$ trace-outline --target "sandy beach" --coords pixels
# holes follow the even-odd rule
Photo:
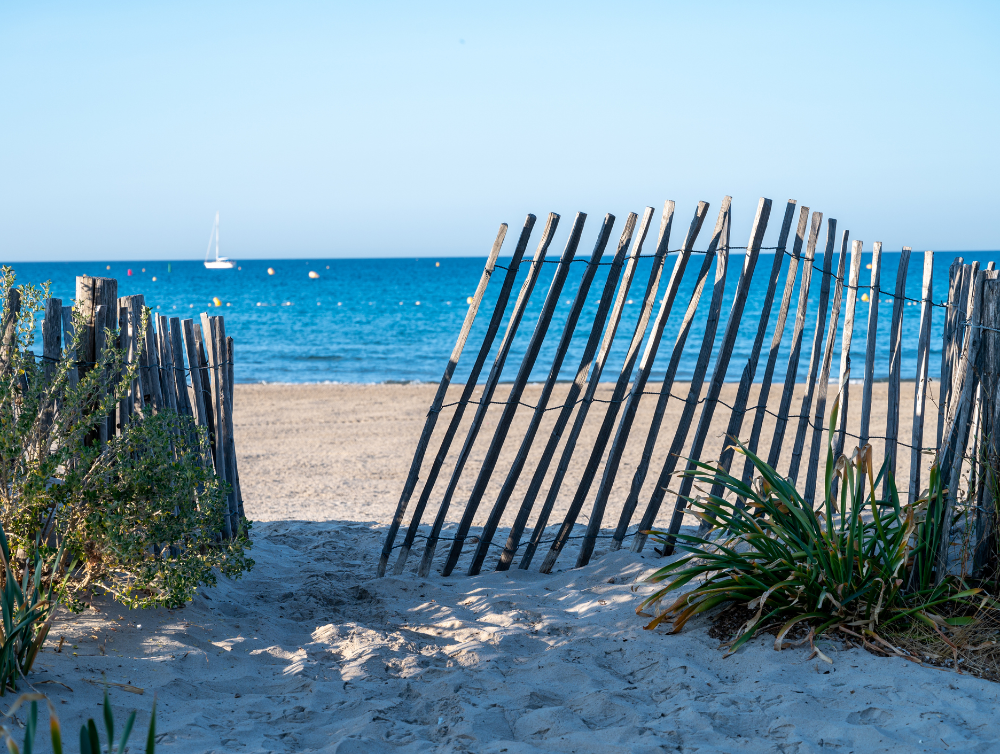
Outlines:
[[[707,619],[692,621],[679,636],[645,630],[634,608],[650,588],[642,579],[663,562],[648,546],[642,554],[600,551],[588,567],[573,570],[575,552],[565,551],[552,576],[530,571],[493,572],[490,559],[482,575],[417,578],[413,572],[375,580],[375,564],[434,388],[423,385],[240,386],[236,393],[237,442],[247,512],[254,521],[254,570],[238,581],[223,580],[182,610],[125,611],[103,598],[79,616],[62,615],[37,663],[31,684],[54,699],[68,736],[99,711],[103,680],[144,690],[140,695],[116,685],[108,687],[117,713],[140,709],[137,730],[144,734],[155,696],[162,752],[625,752],[992,751],[1000,747],[994,719],[1000,687],[987,681],[821,642],[833,665],[809,658],[809,649],[772,650],[773,637],[762,636],[728,659],[706,632]],[[606,522],[617,520],[618,488]],[[908,410],[900,436],[909,437]]]

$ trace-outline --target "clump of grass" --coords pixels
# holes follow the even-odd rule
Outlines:
[[[4,531],[0,527],[0,558],[2,562],[0,594],[0,690],[0,697],[8,690],[14,690],[16,681],[30,672],[36,657],[49,632],[62,587],[57,588],[57,573],[61,564],[63,551],[59,551],[49,564],[36,546],[31,554],[23,555],[23,562],[15,563]],[[43,571],[48,564],[51,568],[47,587],[43,587]],[[15,575],[12,564],[21,570],[21,580]]]
[[[24,738],[20,748],[14,740],[10,730],[0,725],[0,733],[10,754],[32,754],[40,740],[37,733],[38,715],[38,702],[45,701],[49,711],[50,742],[54,754],[64,754],[61,726],[53,705],[42,693],[21,694],[7,714],[11,717],[23,703],[30,703],[30,710],[26,721]],[[114,737],[115,721],[106,690],[105,689],[103,708],[104,725],[107,736],[106,754],[124,754],[136,717],[136,711],[132,712],[128,718],[116,748]],[[92,718],[80,729],[80,754],[102,754],[102,750],[98,727]],[[146,754],[155,754],[156,732],[156,705],[154,701],[145,749]]]
[[[930,553],[936,553],[941,532],[935,527],[917,524],[919,511],[941,503],[944,493],[937,467],[932,468],[928,495],[910,505],[901,503],[891,474],[885,464],[874,474],[871,445],[835,459],[832,445],[840,399],[832,407],[822,503],[815,509],[792,484],[738,441],[736,450],[752,461],[758,477],[749,485],[727,472],[701,462],[689,473],[705,487],[721,482],[724,494],[689,500],[694,512],[714,527],[704,536],[651,532],[653,538],[671,546],[675,542],[687,554],[655,572],[648,580],[668,583],[641,604],[638,611],[658,610],[648,629],[670,620],[676,633],[693,617],[727,603],[744,603],[752,613],[729,644],[731,653],[768,627],[777,627],[775,649],[781,649],[790,630],[809,626],[808,638],[836,630],[872,646],[890,646],[876,631],[896,623],[897,630],[914,620],[933,628],[939,616],[933,611],[946,604],[974,613],[982,597],[955,577],[936,578]],[[873,497],[884,477],[888,480],[888,499],[878,501]],[[697,586],[669,602],[671,595],[699,578]]]

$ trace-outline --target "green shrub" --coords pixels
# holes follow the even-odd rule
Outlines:
[[[245,552],[250,547],[249,522],[243,521],[234,540],[221,540],[228,487],[213,474],[207,435],[191,418],[166,409],[155,414],[143,408],[121,433],[103,445],[95,440],[97,428],[129,392],[138,373],[138,360],[129,363],[123,350],[108,347],[99,356],[99,361],[73,385],[69,372],[76,369],[79,336],[64,349],[63,358],[53,364],[35,358],[31,350],[38,316],[48,295],[48,287],[16,286],[14,272],[5,266],[0,277],[4,321],[13,323],[0,342],[0,521],[15,550],[27,550],[40,540],[43,557],[61,547],[68,559],[82,565],[71,572],[63,592],[72,607],[81,589],[105,590],[127,607],[178,606],[191,599],[197,586],[214,584],[217,570],[233,578],[254,565]],[[106,330],[106,342],[115,343],[118,334]],[[14,317],[13,301],[20,300],[20,309]],[[77,318],[77,334],[83,325]]]
[[[927,609],[943,603],[966,600],[981,590],[965,588],[957,579],[948,578],[935,585],[931,554],[936,552],[940,534],[931,524],[917,524],[929,503],[938,505],[944,496],[937,468],[932,469],[928,496],[911,505],[901,504],[892,477],[885,465],[874,475],[870,444],[850,458],[834,458],[832,441],[837,423],[839,399],[832,408],[822,504],[815,510],[789,482],[739,442],[737,450],[751,460],[759,477],[752,486],[710,465],[698,463],[691,473],[697,482],[709,487],[718,480],[733,500],[721,495],[689,500],[696,513],[715,528],[706,537],[678,534],[676,539],[687,554],[652,574],[650,582],[670,581],[641,604],[639,610],[663,608],[646,628],[672,619],[675,633],[692,617],[726,603],[744,603],[753,613],[734,638],[732,652],[767,626],[778,626],[775,648],[795,625],[807,621],[818,635],[838,626],[855,635],[873,634],[877,626],[914,618],[933,624]],[[664,607],[667,596],[698,578],[699,584]],[[888,500],[872,500],[884,476],[888,476]],[[665,532],[651,532],[655,539],[671,545],[675,538]]]

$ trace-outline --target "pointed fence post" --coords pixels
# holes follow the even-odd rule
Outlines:
[[[897,445],[899,426],[899,414],[902,346],[902,323],[906,278],[911,248],[904,247],[901,254],[897,274],[890,334],[890,360],[889,389],[887,410],[885,454],[889,470],[894,478],[896,473]],[[889,478],[888,474],[883,478],[882,489],[882,498],[887,499],[889,487]]]
[[[771,200],[762,198],[759,202],[730,313],[718,352],[712,376],[690,451],[690,458],[697,459],[701,457],[720,396],[738,334],[764,235],[770,215]],[[679,532],[688,497],[692,489],[693,479],[689,474],[695,467],[692,459],[686,466],[685,473],[681,478],[668,531],[671,537],[664,547],[664,555],[669,554],[674,544],[673,536]],[[639,531],[632,545],[632,552],[641,552],[647,536],[641,532],[652,529],[658,510],[658,505],[650,505],[639,525]],[[785,212],[790,225],[791,212]],[[654,494],[654,501],[658,493],[658,489]]]
[[[638,320],[603,420],[594,443],[586,466],[560,528],[539,570],[543,573],[549,573],[569,538],[598,470],[622,405],[633,394],[628,392],[629,382],[645,336],[669,247],[675,203],[668,199],[664,205],[653,263]],[[676,260],[666,291],[675,291],[690,256],[690,248],[685,243]],[[545,530],[541,520],[535,528],[519,568],[526,569]],[[553,484],[545,504],[547,510],[553,504],[558,488]],[[565,451],[560,464],[560,472],[570,459]],[[703,202],[696,211],[696,219],[708,207]],[[577,433],[579,417],[573,431]],[[576,437],[570,436],[575,447]]]
[[[550,213],[534,258],[517,300],[478,406],[447,488],[426,543],[418,571],[418,576],[425,577],[429,574],[438,540],[463,471],[483,423],[502,373],[505,362],[543,264],[548,249],[559,221],[559,214]]]
[[[508,229],[507,223],[502,223],[490,252],[458,337],[427,415],[394,516],[386,535],[377,569],[378,577],[384,576],[395,538],[403,519],[410,499],[418,481],[421,466],[454,373],[496,265],[496,262]]]
[[[918,337],[917,360],[917,369],[915,377],[913,418],[911,433],[911,448],[908,501],[912,505],[920,493],[921,467],[923,456],[924,411],[928,382],[929,358],[932,314],[933,274],[934,252],[929,250],[924,254],[920,327]]]
[[[578,424],[581,416],[585,417],[593,398],[593,390],[588,388],[582,400],[577,399],[590,380],[596,390],[607,354],[607,349],[598,347],[603,342],[611,343],[618,326],[624,304],[638,260],[638,254],[654,211],[647,207],[638,239],[623,271],[625,256],[632,240],[637,218],[635,213],[629,214],[600,300],[590,334],[574,380],[568,391],[564,402],[536,468],[496,567],[499,572],[508,569],[517,551],[531,511],[569,419],[579,403]],[[577,439],[571,432],[563,451],[572,454]],[[551,509],[542,508],[538,520],[543,531]],[[561,482],[560,465],[550,486],[558,491]],[[619,291],[613,307],[612,302],[617,287]]]
[[[813,430],[811,442],[805,490],[805,499],[810,503],[814,503],[817,495],[817,481],[823,444],[822,440],[825,429],[826,407],[832,358],[836,340],[843,293],[845,268],[849,233],[845,230],[842,234],[842,238],[834,296],[830,311],[830,320],[827,332],[827,341],[817,386],[816,405],[812,420]],[[846,416],[846,411],[842,411],[841,416]]]

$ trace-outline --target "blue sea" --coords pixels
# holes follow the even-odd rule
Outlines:
[[[76,275],[111,276],[119,280],[119,295],[143,293],[147,304],[166,316],[193,317],[204,311],[225,315],[227,333],[235,338],[237,382],[298,383],[341,382],[350,383],[437,382],[441,377],[482,271],[485,258],[246,260],[233,270],[207,270],[200,261],[14,263],[19,282],[51,282],[51,294],[68,302],[75,294]],[[773,257],[761,254],[726,380],[738,381],[750,351]],[[635,277],[604,380],[614,380],[621,365],[637,318],[652,261],[644,259]],[[532,372],[532,380],[544,381],[585,265],[584,260],[573,264],[545,343]],[[876,377],[887,377],[890,312],[899,254],[883,252],[882,293],[879,317]],[[557,265],[546,263],[504,369],[503,380],[514,378]],[[701,260],[693,255],[668,322],[654,367],[654,380],[664,372]],[[559,378],[573,380],[610,266],[601,266]],[[492,279],[454,379],[465,380],[486,329],[504,275],[499,269]],[[935,257],[934,300],[946,301],[948,267],[956,255],[985,264],[1000,260],[1000,252],[939,252]],[[711,292],[711,276],[684,352],[677,380],[689,378],[700,348]],[[903,307],[903,378],[914,376],[920,306]],[[859,300],[851,356],[858,378],[864,359],[868,305]],[[811,310],[805,333],[799,380],[804,380],[813,336],[821,275],[814,273],[810,292]],[[722,320],[717,338],[721,337],[744,257],[734,253],[730,261]],[[934,308],[930,376],[938,376],[944,309]],[[906,296],[920,298],[923,253],[912,253],[906,281]],[[798,293],[797,283],[774,381],[783,380]],[[764,348],[766,357],[784,282],[782,273]],[[525,262],[507,308],[510,312],[529,263]],[[671,254],[661,281],[657,307],[675,258]],[[865,255],[860,285],[868,285],[870,255]],[[839,336],[831,375],[839,373]],[[555,243],[549,259],[559,259]]]

